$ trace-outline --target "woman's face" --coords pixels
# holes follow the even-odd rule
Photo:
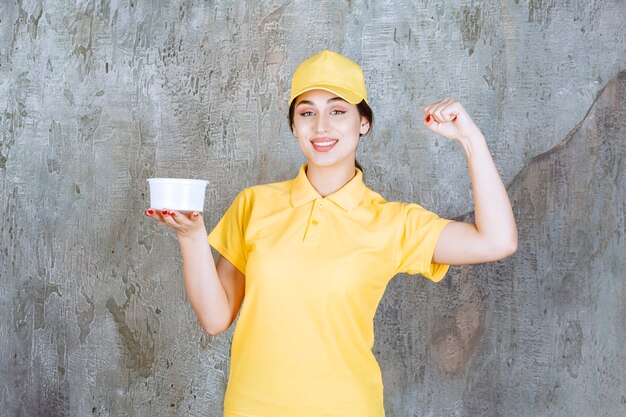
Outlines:
[[[323,166],[327,167],[348,164],[354,165],[359,136],[366,133],[369,129],[369,121],[360,115],[356,105],[347,102],[333,93],[322,90],[312,90],[297,97],[293,121],[292,130],[309,165]]]

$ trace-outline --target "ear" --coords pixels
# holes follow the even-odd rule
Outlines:
[[[295,139],[296,138],[297,140],[297,137],[295,133],[294,125],[292,123],[291,128],[291,132]]]
[[[370,128],[370,123],[367,118],[363,117],[361,117],[361,124],[359,130],[361,136],[362,136],[368,133]]]

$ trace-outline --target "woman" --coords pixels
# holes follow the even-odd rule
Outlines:
[[[474,192],[475,224],[445,220],[415,204],[388,202],[364,185],[355,157],[360,137],[368,133],[373,122],[361,68],[344,56],[325,50],[299,65],[292,82],[289,117],[292,131],[307,161],[295,179],[279,183],[253,186],[241,192],[208,238],[202,218],[197,212],[187,214],[165,209],[159,212],[149,208],[146,214],[175,229],[180,243],[186,292],[203,328],[213,336],[228,329],[242,306],[232,343],[230,376],[224,404],[225,417],[323,417],[338,416],[384,417],[382,377],[371,349],[374,341],[373,320],[379,302],[390,279],[398,273],[418,273],[438,282],[452,265],[494,261],[510,255],[517,249],[517,231],[509,200],[482,135],[461,104],[448,98],[423,108],[426,126],[442,136],[459,142],[466,152]],[[215,263],[210,255],[209,243],[221,254]]]

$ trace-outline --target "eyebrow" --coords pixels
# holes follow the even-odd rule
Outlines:
[[[347,103],[347,101],[346,100],[342,98],[337,96],[338,97],[329,98],[331,99],[327,100],[327,103],[330,103],[334,101],[342,101]],[[296,106],[296,107],[301,105],[302,104],[313,105],[315,104],[311,101],[307,100],[302,100],[304,101],[300,101]]]

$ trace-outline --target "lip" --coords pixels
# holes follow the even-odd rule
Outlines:
[[[324,137],[315,138],[310,140],[312,144],[315,151],[320,152],[327,152],[331,150],[338,142],[338,140],[333,138]]]

